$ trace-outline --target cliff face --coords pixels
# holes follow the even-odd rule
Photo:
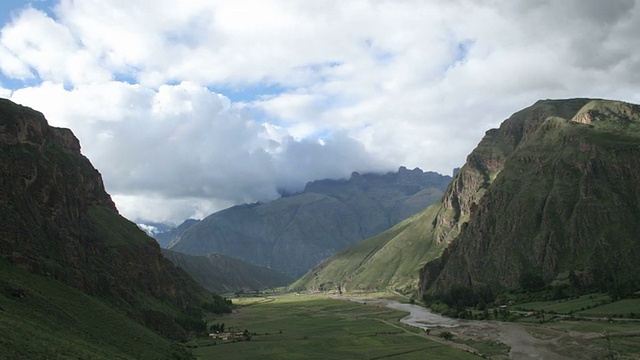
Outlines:
[[[440,197],[450,178],[434,173],[425,173],[418,169],[410,170],[401,167],[398,172],[381,175],[354,173],[349,180],[325,180],[309,183],[302,193],[284,197],[269,203],[236,206],[211,215],[176,236],[169,246],[170,250],[191,254],[203,254],[215,252],[234,257],[257,265],[269,267],[291,276],[298,277],[322,260],[358,241],[382,232],[407,217],[434,202]]]
[[[640,106],[620,102],[583,99],[556,101],[541,101],[506,120],[499,129],[489,131],[454,181],[463,185],[449,189],[443,200],[443,208],[453,208],[453,225],[460,231],[440,258],[430,262],[421,270],[421,290],[441,294],[453,286],[505,288],[517,286],[521,275],[532,272],[549,282],[570,271],[580,274],[585,282],[632,281],[626,274],[635,274],[634,268],[640,259],[638,236],[640,221]],[[464,176],[472,167],[475,177]]]
[[[178,326],[170,321],[168,326],[161,326],[147,315],[156,310],[147,305],[150,301],[165,302],[172,305],[176,316],[188,306],[199,306],[213,296],[162,256],[156,243],[133,224],[120,217],[110,197],[105,191],[100,175],[80,152],[80,145],[70,130],[50,127],[41,113],[0,98],[0,202],[0,255],[22,269],[62,281],[86,293],[104,298],[120,306],[135,318],[169,335],[179,336]]]
[[[640,228],[640,114],[639,106],[611,101],[583,99],[541,101],[511,116],[497,129],[489,130],[454,178],[439,202],[375,237],[367,239],[325,260],[292,285],[291,289],[317,289],[370,290],[375,289],[418,290],[442,294],[453,286],[502,288],[516,286],[522,275],[532,273],[549,282],[574,270],[584,283],[633,282],[625,274],[637,274],[633,266],[640,261],[640,248],[637,235]]]

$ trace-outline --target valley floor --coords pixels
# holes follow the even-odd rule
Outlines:
[[[190,344],[199,359],[210,359],[227,356],[237,359],[430,359],[477,359],[483,356],[494,359],[640,359],[640,322],[632,319],[617,320],[596,318],[580,319],[558,316],[542,324],[534,317],[523,317],[520,322],[462,320],[446,318],[434,321],[434,315],[417,305],[403,304],[393,300],[320,295],[288,295],[236,300],[240,308],[233,314],[220,318],[211,319],[210,324],[223,322],[237,331],[247,330],[255,335],[248,342],[224,343],[208,339],[200,339]],[[445,340],[440,335],[449,331],[453,336],[453,340]]]

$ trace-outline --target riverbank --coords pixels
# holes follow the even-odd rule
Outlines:
[[[495,321],[462,320],[445,317],[418,305],[402,303],[394,300],[334,296],[333,297],[374,306],[383,306],[408,313],[408,315],[400,319],[401,323],[424,330],[430,329],[430,338],[437,338],[441,332],[446,331],[451,332],[458,343],[468,345],[469,341],[483,344],[502,343],[510,348],[508,357],[497,356],[492,358],[503,358],[529,360],[541,359],[560,360],[590,358],[606,358],[611,351],[592,340],[601,338],[603,334],[590,331],[562,331],[545,326]],[[471,346],[475,353],[482,354],[481,346]]]

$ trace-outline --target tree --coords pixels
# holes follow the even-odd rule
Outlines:
[[[452,340],[454,336],[451,332],[447,331],[443,331],[445,332],[440,333],[440,337],[448,341]]]
[[[531,292],[538,291],[543,289],[545,285],[544,279],[540,275],[530,271],[526,271],[521,275],[519,280],[520,286],[524,291]]]

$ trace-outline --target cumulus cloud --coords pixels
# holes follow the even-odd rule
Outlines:
[[[18,11],[0,32],[0,66],[3,95],[43,111],[55,125],[70,127],[80,138],[85,152],[104,175],[108,188],[126,215],[176,220],[194,213],[203,214],[238,202],[273,199],[281,187],[298,187],[315,178],[347,176],[351,171],[379,171],[403,165],[448,173],[461,164],[488,128],[497,126],[507,116],[541,98],[590,96],[640,102],[640,9],[634,0],[503,1],[499,0],[409,1],[382,1],[372,0],[295,2],[278,0],[184,1],[177,6],[171,1],[61,0],[50,14],[31,7]]]
[[[371,157],[361,144],[345,134],[339,132],[326,137],[322,142],[311,139],[294,139],[286,130],[271,124],[258,123],[240,109],[234,108],[230,99],[187,81],[176,85],[164,85],[155,90],[120,82],[111,82],[98,85],[80,85],[72,90],[66,90],[63,86],[50,83],[15,91],[12,95],[13,100],[45,111],[52,124],[72,127],[80,139],[83,150],[102,173],[108,190],[115,195],[114,199],[128,216],[135,216],[176,220],[176,217],[202,216],[204,212],[222,208],[236,203],[273,200],[278,197],[280,190],[296,191],[301,189],[310,180],[329,177],[339,178],[349,176],[352,171],[388,170],[394,167]]]

